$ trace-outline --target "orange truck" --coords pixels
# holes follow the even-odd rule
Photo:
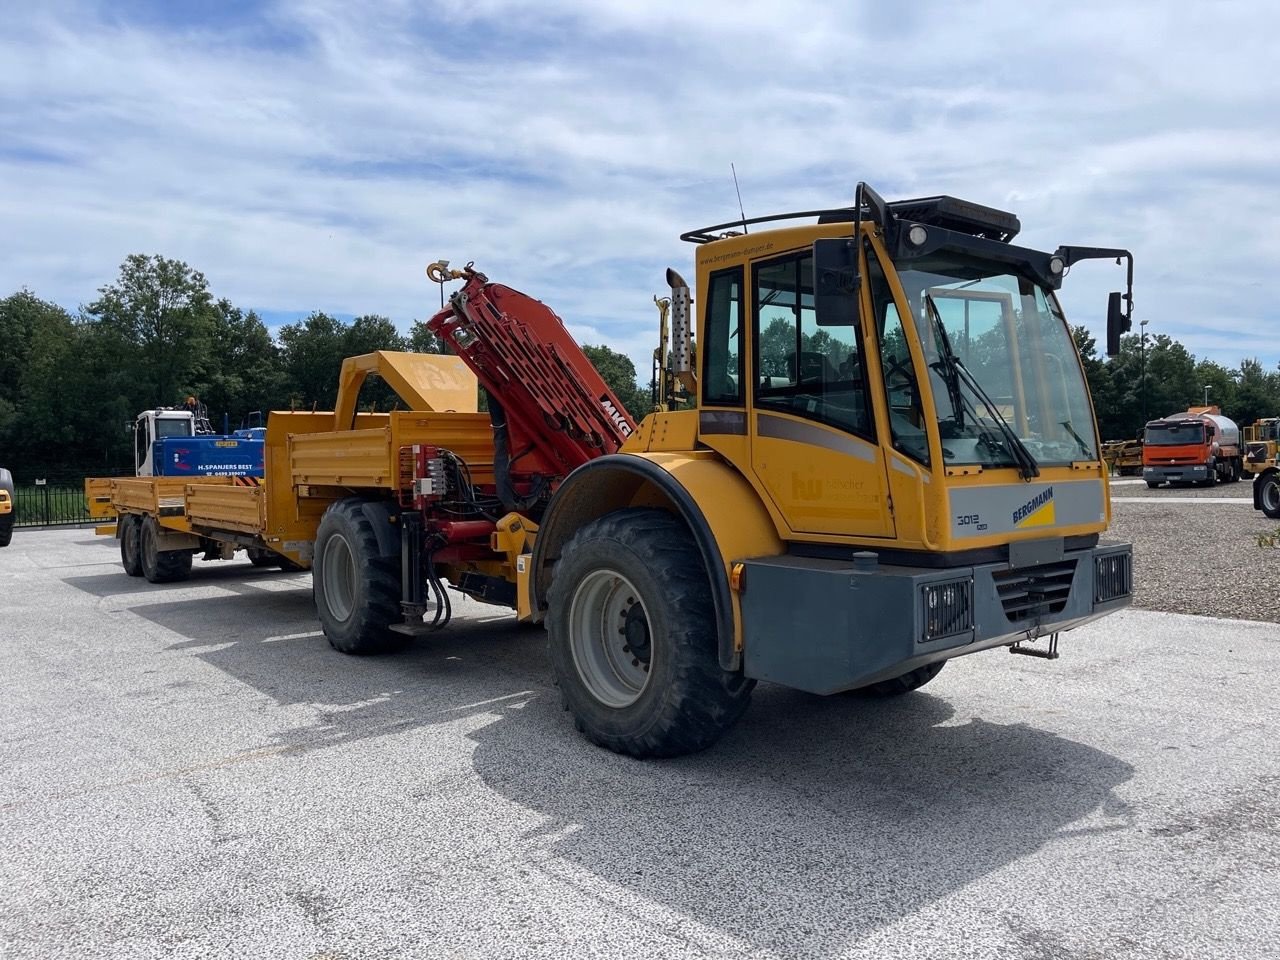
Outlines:
[[[1168,481],[1171,485],[1187,483],[1210,487],[1216,482],[1234,482],[1240,479],[1243,469],[1240,429],[1235,422],[1222,415],[1218,406],[1192,408],[1146,423],[1142,451],[1143,477],[1149,487],[1154,488]]]

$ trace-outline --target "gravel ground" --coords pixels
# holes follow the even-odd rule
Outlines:
[[[668,762],[638,763],[593,747],[576,735],[550,683],[543,637],[486,608],[460,602],[457,625],[395,657],[341,658],[317,632],[307,576],[197,563],[192,581],[158,587],[122,575],[111,544],[77,531],[20,531],[0,563],[0,956],[7,960],[198,958],[353,960],[393,958],[865,958],[869,960],[1153,960],[1280,957],[1276,937],[1280,882],[1280,689],[1274,683],[1280,628],[1130,609],[1063,636],[1062,659],[1049,663],[992,651],[953,661],[927,689],[892,701],[810,696],[762,683],[744,720],[709,752]]]
[[[1173,487],[1167,485],[1152,489],[1147,487],[1144,481],[1131,478],[1117,478],[1111,480],[1111,491],[1113,498],[1142,498],[1146,497],[1161,498],[1173,497],[1184,498],[1190,497],[1216,499],[1227,498],[1244,500],[1252,503],[1252,485],[1247,479],[1227,484],[1217,484],[1212,487],[1182,486]]]
[[[1258,535],[1276,533],[1277,525],[1252,508],[1251,488],[1246,481],[1212,488],[1147,488],[1144,483],[1113,485],[1112,526],[1106,538],[1131,542],[1134,547],[1135,605],[1145,609],[1280,623],[1280,548],[1258,547]],[[1202,504],[1184,501],[1192,497],[1209,501]],[[1228,497],[1232,502],[1213,502]]]

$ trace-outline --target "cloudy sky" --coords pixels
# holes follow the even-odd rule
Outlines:
[[[403,330],[439,303],[422,270],[431,259],[474,260],[488,275],[547,301],[581,338],[627,351],[643,370],[657,323],[651,300],[669,264],[693,273],[678,232],[737,216],[730,164],[736,165],[747,215],[848,204],[858,178],[892,199],[946,192],[1017,212],[1024,224],[1019,243],[1051,249],[1061,242],[1128,247],[1136,253],[1136,318],[1231,367],[1245,356],[1280,362],[1275,282],[1280,270],[1280,79],[1271,5],[1262,2],[886,3],[851,0],[540,0],[169,2],[162,0],[19,3],[0,4],[0,296],[22,287],[73,309],[89,301],[133,251],[180,258],[206,273],[214,292],[279,324],[311,311],[388,314]],[[1078,264],[1061,294],[1070,318],[1102,334],[1107,290],[1121,283],[1121,270],[1103,261]]]

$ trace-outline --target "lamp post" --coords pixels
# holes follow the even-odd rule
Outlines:
[[[1203,405],[1207,407],[1209,404],[1209,399],[1210,385],[1204,385],[1204,403]]]
[[[1145,374],[1145,342],[1149,320],[1141,320],[1140,325],[1140,387],[1142,410],[1142,420],[1144,427],[1148,419]]]

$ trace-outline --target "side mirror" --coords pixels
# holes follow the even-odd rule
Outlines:
[[[853,238],[828,238],[815,241],[813,245],[815,319],[818,326],[847,326],[857,322],[859,315],[859,292],[860,280],[856,265],[856,247]]]
[[[1116,357],[1120,351],[1120,339],[1122,334],[1130,331],[1132,321],[1126,316],[1123,307],[1123,295],[1119,292],[1113,292],[1109,294],[1107,316],[1107,356]]]

